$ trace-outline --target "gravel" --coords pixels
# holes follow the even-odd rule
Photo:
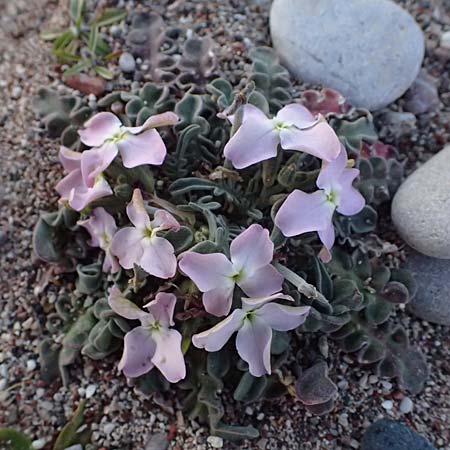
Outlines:
[[[45,329],[45,318],[58,294],[74,287],[52,269],[36,260],[31,251],[32,230],[40,211],[53,209],[57,203],[54,187],[62,172],[57,160],[57,144],[45,137],[31,110],[31,99],[41,84],[69,94],[70,89],[62,85],[60,74],[48,47],[36,36],[37,30],[61,27],[61,8],[52,0],[0,2],[0,229],[9,236],[0,249],[0,380],[3,384],[0,394],[0,424],[19,428],[42,448],[51,450],[56,434],[72,415],[80,400],[96,386],[95,393],[87,400],[86,423],[93,430],[92,440],[99,449],[131,449],[165,450],[152,444],[159,435],[159,442],[173,450],[205,450],[210,448],[208,427],[187,418],[178,410],[177,398],[149,398],[135,391],[117,370],[118,355],[101,361],[83,358],[70,369],[70,383],[64,387],[56,382],[47,387],[39,375],[39,365],[27,371],[28,361],[38,362],[37,348]],[[438,450],[450,449],[450,336],[446,327],[428,324],[400,311],[396,319],[410,331],[410,338],[426,355],[431,367],[431,374],[425,390],[417,396],[410,396],[415,408],[405,416],[398,407],[405,396],[392,381],[392,390],[386,390],[381,380],[369,376],[352,355],[341,355],[330,342],[331,368],[330,377],[341,386],[335,410],[325,417],[313,417],[295,398],[288,396],[275,403],[252,404],[253,415],[245,415],[245,406],[228,401],[224,420],[229,423],[252,424],[260,430],[261,438],[240,444],[239,449],[292,450],[346,450],[358,447],[366,427],[383,416],[406,421],[409,427],[428,438]],[[267,24],[268,3],[236,0],[213,0],[209,2],[178,0],[171,2],[162,0],[152,7],[165,14],[168,23],[185,26],[200,34],[212,34],[218,46],[217,51],[221,69],[233,83],[238,83],[248,62],[244,55],[251,46],[269,43]],[[408,171],[412,170],[441,148],[449,140],[450,78],[439,42],[443,31],[450,31],[450,25],[429,1],[401,1],[419,21],[427,37],[426,70],[438,80],[438,89],[442,103],[438,111],[417,117],[418,128],[393,136],[384,129],[387,140],[395,144],[404,156]],[[402,99],[383,112],[402,113]],[[123,3],[131,11],[141,8],[132,0]],[[117,82],[128,88],[132,82],[120,75]],[[20,97],[14,99],[11,92],[16,85],[21,88]],[[383,401],[391,401],[394,407],[387,412],[382,406]],[[222,449],[237,448],[224,440]],[[124,25],[120,34],[127,33]]]

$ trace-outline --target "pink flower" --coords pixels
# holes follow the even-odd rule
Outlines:
[[[153,221],[151,220],[145,208],[141,192],[139,189],[135,189],[133,195],[132,200],[127,207],[127,215],[131,222],[135,226],[122,228],[114,236],[111,243],[111,252],[118,257],[120,265],[126,269],[131,269],[136,264],[141,267],[148,273],[157,277],[166,279],[174,276],[176,272],[177,263],[172,244],[164,238],[156,235],[158,232],[164,230],[178,230],[181,226],[172,215],[163,210],[156,210]]]
[[[305,152],[327,161],[331,161],[339,155],[340,145],[338,137],[322,116],[314,117],[304,106],[297,104],[288,105],[281,109],[273,119],[269,119],[261,110],[247,103],[243,108],[243,117],[242,124],[226,145],[224,149],[225,157],[230,160],[235,168],[241,169],[256,163],[276,156],[279,143],[284,150],[296,150]]]
[[[180,268],[197,286],[203,294],[203,303],[206,311],[217,316],[222,316],[228,314],[231,307],[234,289],[236,284],[249,296],[261,296],[270,295],[280,290],[282,285],[283,279],[282,275],[270,264],[273,258],[274,245],[270,239],[268,230],[257,224],[253,224],[244,231],[232,241],[230,248],[231,261],[222,253],[202,254],[191,252],[185,253],[179,263]]]
[[[171,112],[167,112],[149,117],[142,126],[134,127],[125,127],[115,115],[109,112],[100,112],[87,121],[84,128],[78,131],[83,143],[94,148],[83,152],[82,162],[81,166],[83,177],[87,185],[91,186],[97,175],[106,169],[120,152],[124,167],[131,168],[145,164],[162,165],[166,155],[166,147],[160,135],[155,129],[156,127],[175,124],[178,120],[178,116]]]
[[[100,198],[114,194],[111,188],[100,172],[96,176],[91,186],[87,186],[82,177],[81,164],[82,154],[71,150],[61,145],[59,153],[59,158],[64,168],[68,173],[56,186],[57,191],[63,200],[67,201],[72,208],[77,211],[81,211],[90,203]]]
[[[347,164],[347,154],[343,146],[340,153],[334,161],[324,164],[316,183],[320,190],[310,193],[306,193],[300,190],[294,190],[287,198],[279,210],[275,218],[275,223],[285,236],[289,237],[316,230],[324,246],[320,256],[327,263],[331,258],[330,250],[334,244],[335,234],[332,219],[335,210],[344,215],[349,216],[356,214],[363,209],[365,202],[364,198],[352,185],[353,181],[359,174],[359,170],[346,168]]]
[[[176,300],[175,295],[168,293],[158,293],[153,301],[144,306],[149,312],[144,311],[130,301],[114,286],[111,290],[108,301],[110,306],[115,313],[130,320],[140,320],[141,325],[128,332],[124,339],[124,349],[122,357],[119,363],[119,368],[128,377],[135,378],[146,373],[156,366],[169,382],[175,383],[186,377],[186,368],[181,347],[182,335],[176,330],[169,328],[174,325],[173,316]]]
[[[90,218],[82,221],[78,221],[78,224],[83,227],[89,232],[91,239],[88,243],[93,247],[100,247],[105,252],[105,256],[103,264],[103,271],[115,273],[119,270],[119,265],[115,256],[110,252],[110,243],[117,229],[117,227],[114,219],[103,207],[98,207],[93,210]]]
[[[209,330],[203,332],[193,336],[192,341],[197,348],[204,348],[210,352],[219,351],[228,341],[234,332],[237,331],[236,346],[239,356],[249,364],[249,370],[252,375],[257,377],[271,373],[270,352],[272,336],[272,329],[280,331],[288,331],[296,328],[304,322],[309,312],[310,307],[296,307],[283,305],[272,302],[272,300],[279,299],[293,301],[292,297],[278,293],[271,296],[259,298],[242,298],[242,309],[235,309],[232,314]]]

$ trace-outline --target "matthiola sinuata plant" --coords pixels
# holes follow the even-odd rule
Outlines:
[[[355,151],[363,124],[367,136],[374,135],[366,120],[339,112],[314,115],[291,98],[289,76],[269,50],[255,50],[253,72],[243,92],[237,92],[226,80],[216,79],[200,94],[146,84],[146,92],[156,94],[157,109],[148,95],[145,108],[158,114],[137,116],[128,103],[120,117],[107,110],[96,113],[78,131],[79,138],[72,138],[79,151],[61,146],[59,158],[67,175],[55,187],[60,195],[60,212],[42,216],[35,229],[34,248],[43,259],[77,271],[77,291],[69,303],[61,298],[56,304],[64,336],[58,343],[42,347],[42,366],[66,371],[79,352],[99,360],[123,348],[119,369],[143,391],[164,393],[175,382],[182,406],[193,417],[208,421],[213,433],[232,439],[258,436],[254,427],[234,427],[223,424],[224,409],[219,394],[227,388],[236,400],[247,402],[279,394],[298,376],[297,389],[299,397],[312,412],[321,413],[332,409],[336,388],[327,375],[327,356],[320,350],[324,338],[346,339],[345,329],[361,322],[361,310],[377,326],[386,321],[391,310],[385,303],[405,303],[413,293],[412,284],[374,258],[377,250],[365,234],[374,230],[377,214],[356,188],[362,185],[369,194],[368,183],[356,183],[362,159]],[[396,369],[382,372],[401,377],[403,385],[421,385],[410,381],[414,375],[391,341],[367,339],[344,347],[366,352],[363,360],[391,362]],[[360,273],[354,278],[346,258],[336,258],[334,246],[343,254],[364,252],[373,265],[368,273],[354,262]],[[106,110],[114,102],[137,102],[137,94],[111,93],[99,102]],[[175,105],[174,111],[165,111],[161,105]],[[409,354],[406,339],[401,354]],[[305,332],[316,333],[306,341]],[[357,324],[351,336],[359,334]],[[413,361],[421,361],[417,351]],[[348,133],[338,136],[335,129]],[[348,154],[347,141],[353,144]]]

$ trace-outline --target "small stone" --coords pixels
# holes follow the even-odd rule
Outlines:
[[[110,29],[110,32],[112,36],[116,37],[120,37],[122,34],[122,28],[120,26],[116,25],[112,25]]]
[[[265,416],[264,413],[263,414],[262,412],[258,414],[256,418],[257,418],[258,421],[262,421],[263,420]]]
[[[103,429],[105,434],[106,435],[107,435],[111,434],[114,429],[116,428],[116,424],[112,423],[108,423],[106,424],[105,424]]]
[[[372,384],[376,384],[378,382],[378,378],[377,375],[370,375],[369,378],[369,383]]]
[[[407,414],[413,411],[413,405],[414,407],[412,400],[408,397],[404,397],[400,404],[400,406],[399,408],[402,413]]]
[[[450,31],[446,31],[441,35],[440,42],[440,46],[447,49],[450,49]]]
[[[36,360],[31,359],[29,360],[28,360],[26,364],[26,368],[27,372],[31,372],[36,369],[37,365]]]
[[[416,294],[408,304],[408,310],[418,317],[433,323],[445,325],[450,325],[450,300],[448,293],[450,290],[450,261],[428,257],[411,250],[408,255],[406,262],[405,268],[409,270],[416,282],[417,288]]]
[[[384,400],[381,405],[384,409],[388,411],[392,409],[393,407],[393,402],[390,400]]]
[[[34,440],[31,445],[33,450],[39,450],[44,448],[46,444],[46,440],[43,438],[39,438],[41,439]]]
[[[340,92],[354,105],[374,110],[382,108],[403,95],[416,78],[421,67],[425,49],[423,32],[410,14],[390,0],[275,0],[272,4],[270,19],[271,33],[274,47],[278,52],[282,61],[294,75],[307,82],[323,84]]]
[[[91,384],[87,386],[85,394],[87,399],[92,397],[95,393],[97,389],[97,386],[95,384]]]
[[[207,441],[213,448],[222,448],[223,446],[223,440],[221,437],[215,436],[208,436]]]
[[[143,450],[165,450],[169,447],[169,442],[167,438],[167,434],[163,433],[155,433],[150,436],[147,441],[145,445],[145,449]]]
[[[14,86],[11,93],[11,97],[15,99],[17,99],[21,96],[22,90],[23,89],[19,86]]]
[[[106,87],[106,82],[103,78],[99,77],[92,77],[85,74],[76,74],[70,76],[65,79],[65,83],[69,86],[85,94],[93,94],[97,97],[101,95],[105,91]]]
[[[2,230],[0,230],[0,247],[4,245],[7,241],[8,240],[7,238],[7,234]]]
[[[436,80],[425,72],[421,71],[419,75],[405,95],[405,99],[404,110],[408,111],[415,114],[421,114],[430,111],[436,110],[440,106],[440,101],[436,84]]]
[[[407,178],[395,195],[392,205],[392,219],[401,237],[411,246],[420,252],[436,258],[450,259],[450,191],[448,187],[448,175],[450,171],[450,146],[447,146]]]
[[[252,408],[248,406],[245,409],[245,414],[249,415],[249,416],[253,415],[253,411],[254,412]]]
[[[7,380],[3,378],[1,379],[0,380],[0,391],[2,391],[6,389],[7,385]]]
[[[136,63],[134,58],[133,55],[127,52],[123,52],[125,53],[122,53],[119,59],[119,66],[122,71],[126,73],[129,73],[134,71],[136,67]]]
[[[361,443],[361,450],[436,450],[426,439],[399,422],[387,419],[382,419],[371,425],[366,432]]]
[[[64,449],[65,450],[83,450],[83,446],[80,444],[76,444],[74,445],[73,445]]]

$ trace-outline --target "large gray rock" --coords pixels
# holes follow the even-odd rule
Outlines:
[[[392,219],[401,237],[412,247],[422,253],[437,258],[450,259],[450,145],[441,151],[413,173],[401,186],[394,197],[392,205]]]
[[[408,305],[408,309],[415,315],[420,318],[431,322],[446,325],[450,325],[450,297],[448,293],[450,292],[450,261],[432,258],[413,251],[408,255],[405,268],[411,272],[417,284],[417,293]]]
[[[361,445],[361,450],[435,450],[435,448],[423,437],[401,423],[388,419],[381,419],[369,427],[364,436]]]
[[[354,105],[374,110],[384,107],[402,95],[409,87],[418,75],[424,54],[424,39],[422,31],[411,16],[403,9],[389,0],[274,0],[270,16],[270,25],[273,44],[283,62],[293,74],[308,82],[319,83],[338,90]]]

